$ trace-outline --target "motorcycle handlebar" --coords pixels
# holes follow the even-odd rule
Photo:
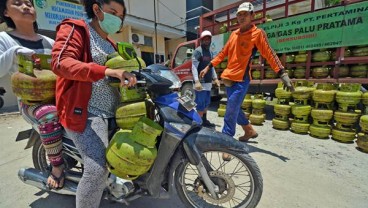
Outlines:
[[[119,83],[121,82],[120,79],[114,77],[110,77],[109,75],[108,80],[110,83]],[[146,81],[144,80],[137,80],[137,84],[146,84]],[[124,83],[125,84],[127,85],[129,82],[128,80],[125,80]]]

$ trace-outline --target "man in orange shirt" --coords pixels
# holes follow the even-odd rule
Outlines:
[[[228,63],[227,67],[223,72],[221,77],[226,87],[227,97],[227,106],[224,121],[224,126],[222,132],[231,136],[235,135],[236,122],[243,127],[245,134],[238,139],[241,141],[247,141],[258,136],[257,132],[253,128],[247,119],[241,109],[241,105],[247,92],[251,78],[250,63],[257,51],[269,62],[273,70],[279,74],[285,86],[289,87],[293,91],[294,89],[291,82],[280,61],[277,56],[268,43],[267,37],[264,31],[256,27],[252,22],[254,15],[254,8],[252,4],[248,2],[244,2],[239,7],[237,11],[237,18],[240,28],[235,31],[230,35],[229,39],[222,50],[199,75],[203,78],[210,68],[219,64],[228,56]]]

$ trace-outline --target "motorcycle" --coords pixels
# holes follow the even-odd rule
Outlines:
[[[2,96],[5,96],[3,95],[7,92],[6,91],[3,87],[0,87],[0,110],[4,105],[4,98],[3,100]]]
[[[259,169],[256,163],[247,152],[247,145],[229,136],[208,128],[201,126],[202,120],[194,108],[194,104],[189,97],[181,97],[170,89],[172,82],[144,68],[135,73],[139,84],[144,86],[151,99],[150,112],[147,116],[162,126],[164,130],[157,140],[156,146],[158,150],[156,159],[148,172],[131,181],[123,180],[110,173],[104,193],[104,197],[109,200],[126,204],[141,197],[168,198],[176,193],[184,204],[188,207],[234,207],[245,208],[256,207],[261,197],[263,189],[263,180]],[[19,170],[18,175],[23,182],[46,191],[69,195],[75,195],[78,183],[83,175],[83,161],[72,140],[64,134],[63,141],[63,156],[65,163],[66,176],[65,177],[64,188],[59,190],[49,189],[46,184],[47,178],[47,168],[49,164],[35,125],[29,134],[26,148],[32,148],[32,156],[34,168],[23,168]],[[231,161],[221,159],[224,152],[231,155]],[[111,128],[110,137],[116,132],[117,128]]]

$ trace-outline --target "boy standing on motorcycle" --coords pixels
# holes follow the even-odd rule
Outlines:
[[[21,54],[29,57],[36,53],[50,54],[54,41],[47,37],[37,33],[36,12],[31,0],[4,0],[0,2],[0,19],[4,21],[8,27],[14,29],[9,32],[0,32],[0,77],[10,74],[10,75],[16,72],[18,68],[17,66],[16,55]],[[52,169],[47,181],[49,187],[57,189],[63,187],[64,181],[62,150],[62,137],[61,126],[58,120],[56,108],[53,104],[26,105],[20,101],[21,111],[25,118],[30,122],[38,124],[39,131],[42,143],[52,166]]]
[[[84,162],[84,170],[82,178],[79,182],[76,197],[76,207],[86,207],[91,208],[99,206],[108,173],[106,165],[105,151],[108,144],[108,118],[114,118],[116,108],[119,102],[119,96],[118,89],[110,86],[105,76],[120,78],[122,85],[127,78],[129,87],[135,85],[137,81],[134,75],[122,69],[111,69],[104,66],[108,55],[116,51],[113,43],[108,36],[121,30],[126,12],[124,0],[84,0],[84,8],[90,21],[67,19],[56,27],[57,34],[52,53],[52,69],[58,76],[56,88],[56,99],[57,109],[60,120],[68,135],[74,142]]]
[[[267,36],[263,30],[256,27],[252,22],[254,15],[254,8],[252,4],[248,2],[243,2],[238,8],[236,15],[240,28],[231,33],[228,41],[222,50],[209,64],[200,74],[200,77],[204,77],[207,72],[214,66],[216,66],[222,62],[226,56],[228,59],[228,63],[227,67],[223,72],[221,77],[226,87],[227,103],[226,112],[224,118],[224,126],[222,132],[234,137],[236,124],[241,125],[244,131],[244,135],[238,138],[241,141],[247,141],[258,136],[257,132],[255,131],[250,123],[241,109],[241,105],[248,90],[251,78],[250,64],[252,59],[258,50],[271,66],[274,71],[280,75],[281,79],[286,86],[293,90],[292,84],[280,61],[268,42]],[[225,153],[223,159],[229,159]]]

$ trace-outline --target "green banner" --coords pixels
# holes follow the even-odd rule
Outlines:
[[[267,34],[270,43],[272,47],[277,53],[281,53],[326,48],[333,48],[338,47],[368,44],[368,1],[358,3],[345,6],[336,7],[302,15],[282,19],[258,25],[258,27],[263,28]]]

